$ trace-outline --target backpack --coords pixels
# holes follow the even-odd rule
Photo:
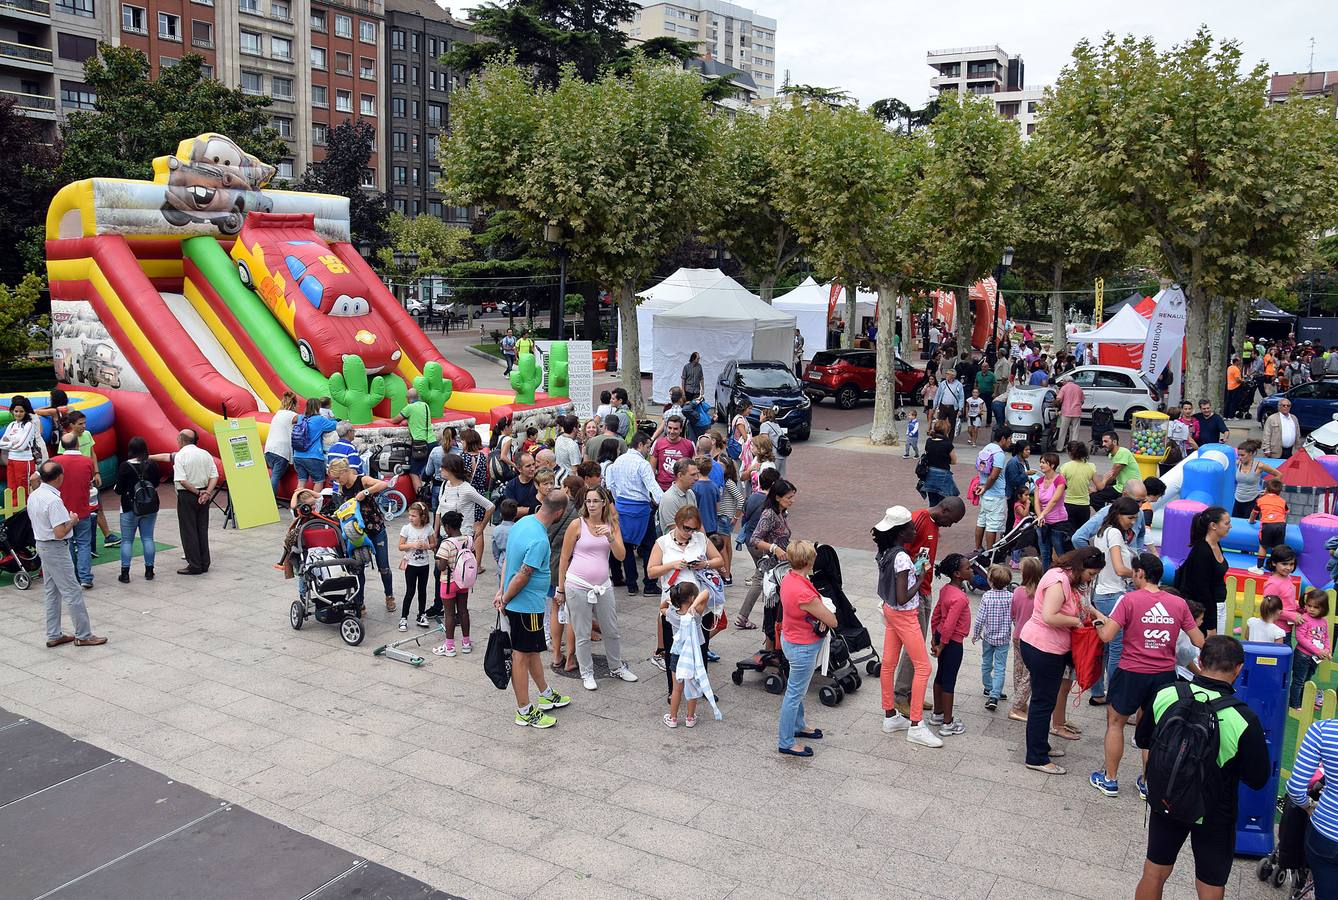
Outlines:
[[[792,452],[792,447],[790,439],[786,433],[782,433],[776,444],[776,455],[781,458],[786,458],[790,456]]]
[[[291,445],[294,452],[305,452],[311,449],[313,442],[307,424],[308,416],[300,415],[294,420],[291,431]]]
[[[1199,699],[1186,682],[1177,682],[1174,686],[1178,697],[1156,724],[1156,730],[1146,769],[1147,799],[1152,815],[1183,825],[1193,825],[1204,815],[1206,807],[1204,792],[1206,768],[1216,765],[1220,739],[1220,724],[1218,713],[1229,708],[1246,706],[1239,698],[1227,695],[1210,700]]]
[[[468,591],[474,584],[477,578],[477,560],[473,551],[472,542],[467,538],[461,541],[451,537],[444,537],[436,555],[437,560],[442,564],[442,571],[450,575],[441,580],[441,593],[443,597],[454,596],[459,592]]]
[[[151,515],[159,511],[160,503],[155,485],[146,479],[147,463],[138,468],[132,467],[136,472],[137,480],[132,490],[130,498],[134,514],[138,516],[146,516]]]

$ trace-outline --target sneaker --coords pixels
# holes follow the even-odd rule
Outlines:
[[[697,717],[689,715],[685,717],[683,724],[688,728],[693,728],[697,723]]]
[[[109,547],[115,547],[121,545],[121,537],[117,534],[107,534],[104,539],[104,546]]]
[[[431,627],[428,618],[425,613],[421,613],[417,616],[416,623],[419,628],[427,628]]]
[[[639,589],[635,584],[631,584],[626,587],[628,596],[635,596],[639,594]]]
[[[993,697],[989,697],[985,703],[985,708],[990,711],[993,711],[997,709],[999,700]]]
[[[1136,784],[1139,795],[1142,801],[1146,802],[1148,793],[1147,784],[1144,776],[1140,775],[1137,779]]]
[[[709,663],[719,662],[721,658],[718,653],[708,650],[705,655],[705,661]]]
[[[1119,788],[1117,780],[1107,779],[1104,770],[1097,770],[1092,773],[1089,779],[1089,783],[1098,791],[1108,797],[1118,797],[1119,793]]]
[[[633,683],[638,681],[638,678],[625,664],[618,669],[611,672],[613,676],[618,678],[625,682]]]
[[[965,724],[959,720],[945,724],[940,727],[938,732],[940,736],[948,736],[959,735],[965,732],[966,728]]]
[[[939,748],[943,746],[942,739],[934,735],[926,723],[922,721],[907,730],[906,740],[910,743],[933,748]]]
[[[467,637],[461,639],[461,652],[465,654],[471,653],[473,648],[472,640]]]
[[[666,727],[673,729],[678,728],[678,721],[674,718],[669,713],[665,713],[662,718],[662,720]]]
[[[559,694],[556,690],[550,687],[548,691],[537,695],[534,701],[534,705],[545,711],[557,708],[565,707],[571,703],[571,697]]]
[[[732,586],[733,582],[732,576],[722,576],[722,580],[725,586]]]
[[[940,726],[944,724],[944,716],[941,714],[932,712],[928,717],[929,724],[935,726]]]
[[[407,618],[400,618],[398,626],[398,630],[401,632],[406,632],[408,629],[408,622]]]
[[[436,648],[432,651],[438,655],[448,657],[456,657],[456,649],[454,640],[445,640],[440,647]]]
[[[597,690],[598,686],[595,678],[592,674],[582,675],[582,684],[585,689],[591,691]]]
[[[1265,574],[1264,569],[1260,566],[1256,565],[1248,567],[1248,572],[1254,575],[1261,575]]]
[[[513,724],[519,726],[527,726],[542,729],[552,728],[557,722],[556,718],[543,712],[538,706],[531,705],[528,712],[517,711]]]
[[[757,585],[759,576],[757,572],[752,573],[754,574],[748,576],[745,580],[745,584],[749,586]]]
[[[895,712],[893,716],[889,717],[884,717],[882,725],[883,732],[889,734],[899,731],[909,729],[911,726],[910,720],[899,712]]]
[[[656,668],[662,672],[666,671],[666,662],[663,656],[657,655],[653,655],[650,660],[651,664]]]

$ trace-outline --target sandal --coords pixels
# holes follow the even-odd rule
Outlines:
[[[1076,734],[1080,734],[1084,731],[1078,724],[1068,720],[1066,720],[1062,726]]]
[[[1028,717],[1026,712],[1014,709],[1010,709],[1008,713],[1008,718],[1015,721],[1026,722]]]
[[[1081,736],[1073,732],[1065,726],[1060,728],[1051,727],[1048,733],[1066,740],[1074,741],[1079,740]]]
[[[735,628],[739,630],[754,630],[758,629],[758,626],[747,619],[740,617],[736,617],[735,622]]]
[[[565,658],[558,655],[550,666],[553,671],[560,673],[565,671]]]
[[[1051,762],[1044,765],[1027,764],[1025,768],[1050,775],[1062,775],[1067,774],[1067,770],[1061,766]]]

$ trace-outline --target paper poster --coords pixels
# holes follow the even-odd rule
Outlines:
[[[262,457],[259,429],[254,418],[220,420],[214,424],[214,433],[220,449],[223,475],[238,529],[274,523],[280,521],[266,466],[257,464]]]
[[[250,443],[247,437],[243,435],[236,435],[229,438],[228,442],[231,447],[234,465],[238,468],[245,468],[255,465],[255,459],[251,452]]]

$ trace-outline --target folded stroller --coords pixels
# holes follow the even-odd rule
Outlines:
[[[26,590],[31,586],[33,575],[41,569],[41,563],[36,550],[35,537],[27,511],[23,509],[0,521],[0,571],[11,573],[14,577],[14,586],[20,590]]]
[[[1012,529],[999,538],[992,547],[978,551],[971,557],[972,583],[975,588],[982,591],[989,589],[988,570],[991,565],[998,564],[1007,565],[1011,553],[1034,542],[1034,529],[1037,521],[1034,516],[1029,515],[1017,520]]]
[[[310,616],[321,624],[339,624],[341,638],[350,646],[361,644],[365,631],[360,620],[362,610],[357,598],[361,570],[365,564],[360,560],[347,556],[340,523],[313,513],[298,526],[295,541],[293,567],[299,579],[299,598],[290,605],[290,625],[297,630],[301,629],[305,619]]]

